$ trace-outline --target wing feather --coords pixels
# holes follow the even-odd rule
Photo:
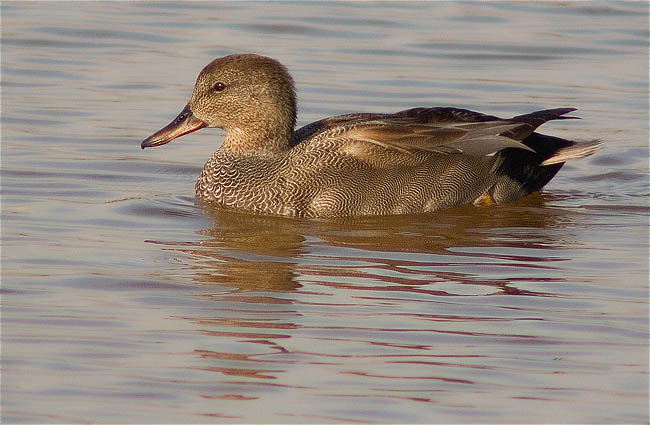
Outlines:
[[[341,152],[354,156],[366,162],[386,164],[416,161],[417,154],[425,152],[449,155],[458,154],[481,156],[493,154],[503,149],[513,148],[536,152],[523,141],[540,125],[549,120],[576,118],[562,116],[575,110],[571,108],[560,108],[539,111],[506,119],[458,108],[439,107],[437,108],[414,108],[391,114],[376,114],[368,113],[350,114],[331,117],[310,124],[296,131],[291,142],[294,146],[308,140],[314,139],[336,141]]]
[[[529,147],[509,135],[531,131],[532,127],[525,123],[514,123],[501,121],[495,122],[468,123],[456,124],[449,123],[441,124],[404,123],[402,119],[385,119],[380,121],[370,121],[357,125],[338,135],[357,141],[364,142],[406,153],[414,153],[418,151],[436,152],[447,154],[465,154],[477,156],[482,156],[491,154],[505,148],[517,148],[532,151]]]

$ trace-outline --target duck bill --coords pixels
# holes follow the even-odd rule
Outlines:
[[[144,149],[148,147],[152,147],[164,145],[177,138],[200,129],[207,126],[205,122],[195,117],[192,112],[188,104],[172,122],[147,138],[141,143],[141,148]]]

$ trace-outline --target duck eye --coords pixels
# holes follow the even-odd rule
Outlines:
[[[221,91],[225,89],[225,84],[221,82],[218,82],[214,84],[213,89],[216,91]]]

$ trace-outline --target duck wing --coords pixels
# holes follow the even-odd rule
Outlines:
[[[319,136],[345,138],[352,144],[365,143],[381,148],[406,153],[413,153],[418,151],[479,156],[488,155],[506,148],[517,148],[534,152],[523,140],[534,132],[537,127],[550,120],[563,119],[578,119],[574,117],[565,117],[564,114],[575,111],[575,108],[560,108],[539,111],[506,119],[465,109],[445,107],[415,108],[404,110],[394,114],[357,113],[330,117],[302,127],[294,133],[293,145]],[[362,150],[357,146],[349,151],[373,151],[369,146]]]
[[[499,121],[448,123],[441,122],[435,123],[414,123],[412,120],[400,117],[392,117],[378,120],[367,121],[349,126],[344,132],[339,133],[337,137],[345,137],[354,142],[368,143],[405,153],[414,153],[418,151],[433,152],[445,154],[463,154],[477,156],[484,156],[506,148],[515,148],[533,151],[520,141],[534,130],[529,124],[504,121]]]

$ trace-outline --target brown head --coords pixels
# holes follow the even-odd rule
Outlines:
[[[216,127],[224,129],[227,135],[223,148],[244,153],[272,153],[289,149],[289,144],[296,121],[296,100],[293,80],[285,67],[273,59],[253,54],[241,54],[215,59],[201,71],[196,81],[190,101],[179,115],[167,126],[143,141],[142,148],[163,145],[176,138],[204,127]]]

